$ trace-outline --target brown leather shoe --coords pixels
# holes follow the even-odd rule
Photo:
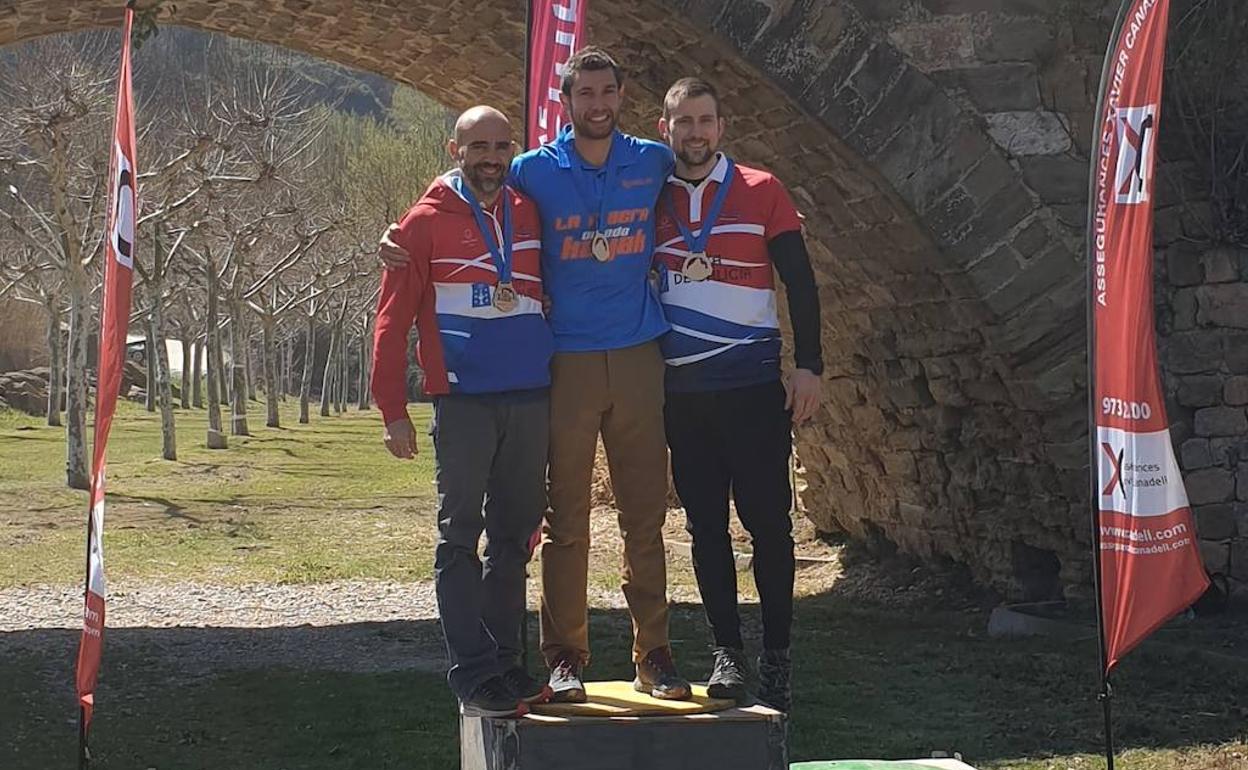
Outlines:
[[[662,647],[650,651],[636,666],[636,678],[634,682],[634,689],[639,692],[649,693],[653,698],[668,700],[689,700],[692,696],[690,683],[677,672],[670,648]]]

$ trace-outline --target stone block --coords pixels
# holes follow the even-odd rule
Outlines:
[[[1184,479],[1190,503],[1194,506],[1233,501],[1235,493],[1235,478],[1230,470],[1214,467],[1195,471],[1184,475]]]
[[[1227,370],[1233,374],[1248,374],[1248,333],[1230,332],[1222,335],[1223,361]]]
[[[1248,329],[1248,283],[1228,283],[1202,286],[1196,289],[1198,307],[1197,320],[1201,324],[1244,329]]]
[[[1199,254],[1184,246],[1172,246],[1166,250],[1166,263],[1167,277],[1170,284],[1174,286],[1195,286],[1204,282],[1204,268]]]
[[[1034,64],[1027,62],[1011,62],[944,70],[932,74],[935,80],[943,86],[965,92],[970,101],[983,113],[994,113],[1006,111],[1030,111],[1041,107],[1037,73]]]
[[[1248,433],[1248,415],[1243,407],[1208,407],[1199,409],[1195,412],[1194,421],[1194,431],[1199,436],[1237,436]]]
[[[1045,111],[1006,111],[985,115],[989,133],[997,144],[1014,156],[1054,155],[1066,152],[1071,146],[1071,138],[1069,129],[1059,114]]]
[[[1204,407],[1217,406],[1222,405],[1223,379],[1215,375],[1196,375],[1181,377],[1176,397],[1180,405],[1193,407]]]
[[[1204,267],[1205,280],[1210,283],[1225,283],[1238,281],[1240,277],[1239,272],[1238,255],[1234,250],[1220,248],[1211,250],[1203,255],[1201,261]]]
[[[961,182],[962,188],[983,207],[987,205],[1004,191],[1017,177],[1015,170],[995,149],[989,149],[982,158],[979,164],[972,169]]]
[[[1081,203],[1086,200],[1088,189],[1088,172],[1087,161],[1073,158],[1068,155],[1038,155],[1020,158],[1019,161],[1026,183],[1048,203]],[[1085,224],[1080,216],[1078,224]]]
[[[1242,502],[1248,502],[1248,466],[1240,468],[1236,476],[1236,498]]]
[[[1223,359],[1223,341],[1217,335],[1202,331],[1176,333],[1165,339],[1165,354],[1166,368],[1173,374],[1189,374],[1210,372],[1218,369]],[[1245,365],[1248,366],[1248,355],[1245,355]]]
[[[1238,530],[1235,512],[1236,506],[1232,503],[1219,503],[1207,505],[1195,506],[1194,511],[1197,532],[1200,538],[1206,540],[1222,540],[1236,537]]]
[[[1186,331],[1196,328],[1197,303],[1195,289],[1191,288],[1184,288],[1174,291],[1170,305],[1172,328],[1176,331]]]
[[[888,33],[888,39],[912,61],[916,67],[925,72],[930,72],[975,64],[974,27],[971,18],[942,18],[929,21],[915,21],[892,27]]]
[[[1229,406],[1239,406],[1248,405],[1248,376],[1239,375],[1226,379],[1223,391],[1223,402]]]
[[[1199,549],[1202,561],[1209,572],[1226,574],[1229,568],[1231,556],[1229,543],[1225,541],[1214,541],[1200,540]]]
[[[977,35],[974,41],[976,57],[986,62],[1013,61],[1044,61],[1052,54],[1056,40],[1056,29],[1054,25],[1034,20],[997,20],[989,24],[982,34]]]
[[[998,315],[1006,315],[1013,312],[1031,300],[1045,295],[1053,288],[1074,277],[1078,277],[1083,271],[1079,262],[1063,243],[1054,243],[1045,252],[1026,263],[1015,279],[985,298],[985,304]]]
[[[1192,471],[1210,467],[1213,463],[1209,440],[1205,438],[1193,438],[1183,442],[1180,451],[1180,459],[1183,470]]]
[[[1022,268],[1022,259],[1010,245],[1002,245],[991,252],[988,256],[971,266],[967,273],[971,281],[985,294],[989,294],[1017,277]]]

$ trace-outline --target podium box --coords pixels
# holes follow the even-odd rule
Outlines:
[[[508,719],[461,717],[461,770],[788,770],[785,715],[760,705],[704,713],[631,716],[558,716],[534,714]]]

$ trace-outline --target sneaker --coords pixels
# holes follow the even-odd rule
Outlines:
[[[759,701],[779,711],[787,713],[791,707],[791,661],[788,648],[781,650],[765,650],[758,660],[759,670]]]
[[[561,653],[554,661],[549,680],[549,687],[551,691],[550,701],[560,703],[583,703],[588,700],[585,688],[581,678],[581,663],[578,656],[574,653]]]
[[[634,682],[634,689],[639,692],[649,693],[653,698],[668,700],[689,700],[692,696],[691,684],[678,674],[670,649],[665,646],[650,651],[636,666],[636,678]]]
[[[469,696],[461,701],[461,714],[470,717],[507,717],[516,715],[519,707],[519,700],[501,677],[495,676],[488,679],[476,687]]]
[[[746,679],[748,675],[749,665],[743,650],[738,648],[724,647],[715,647],[714,652],[714,661],[712,673],[708,681],[707,693],[711,698],[730,699],[741,703],[746,697]]]
[[[533,678],[526,669],[520,666],[514,666],[500,676],[516,698],[525,704],[543,703],[550,699],[551,691],[548,685]]]

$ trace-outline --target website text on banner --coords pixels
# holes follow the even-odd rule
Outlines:
[[[130,45],[133,11],[126,8],[114,132],[110,162],[103,293],[101,302],[99,360],[88,532],[87,576],[83,630],[77,664],[77,690],[80,700],[81,736],[84,741],[94,707],[93,697],[100,664],[106,593],[102,543],[105,501],[106,448],[121,381],[130,308],[137,206],[132,90],[131,86]]]
[[[1114,48],[1102,100],[1105,111],[1094,162],[1090,297],[1093,318],[1095,443],[1093,462],[1098,474],[1097,523],[1107,673],[1136,644],[1203,593],[1208,583],[1199,555],[1191,513],[1170,438],[1157,361],[1153,301],[1153,190],[1169,0],[1139,0],[1132,4]]]
[[[529,11],[528,68],[526,109],[526,149],[532,149],[554,139],[564,123],[560,98],[561,79],[564,63],[586,40],[586,0],[530,0]]]

